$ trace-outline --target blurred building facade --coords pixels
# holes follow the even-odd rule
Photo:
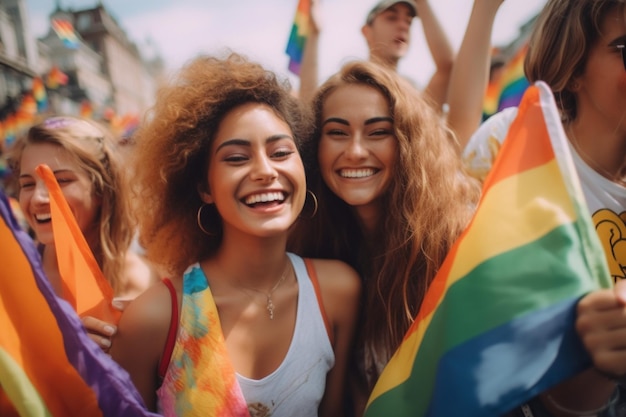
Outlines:
[[[25,115],[15,118],[20,111],[20,105],[28,95],[37,95],[39,100],[47,100],[44,106],[38,106],[37,112],[78,115],[111,121],[112,117],[138,117],[152,104],[163,68],[162,61],[159,57],[144,58],[139,49],[105,7],[102,1],[98,1],[93,8],[78,10],[63,7],[60,0],[56,0],[56,7],[49,17],[47,34],[37,40],[31,29],[25,0],[0,0],[0,137],[5,139],[25,124]],[[34,91],[37,77],[44,82],[45,91]],[[60,22],[64,24],[65,32],[61,33],[56,25]]]
[[[29,35],[30,31],[28,16],[24,0],[1,0],[0,5],[0,121],[3,117],[1,109],[14,105],[23,91],[31,87],[33,77],[37,75],[39,69],[36,44],[35,39]]]

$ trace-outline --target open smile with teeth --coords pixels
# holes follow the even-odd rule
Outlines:
[[[42,223],[47,222],[51,220],[51,214],[49,213],[45,214],[36,214],[35,217],[36,221]]]
[[[252,206],[260,204],[265,204],[282,203],[286,198],[285,193],[281,192],[266,192],[268,193],[254,194],[249,196],[244,199],[244,203],[247,205]]]
[[[376,174],[377,170],[370,168],[363,169],[343,169],[339,171],[339,175],[344,178],[362,178],[371,176]]]

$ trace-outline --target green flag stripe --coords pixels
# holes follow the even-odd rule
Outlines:
[[[449,288],[441,303],[436,310],[414,361],[410,378],[403,383],[412,385],[415,396],[412,409],[425,412],[431,396],[438,361],[443,354],[468,340],[527,313],[545,308],[575,294],[583,294],[598,286],[589,276],[588,269],[584,259],[576,255],[582,250],[576,247],[578,232],[574,224],[566,224],[555,229],[540,239],[528,244],[486,260]],[[384,392],[372,405],[386,397]],[[534,296],[527,296],[532,288]],[[511,278],[507,277],[507,271],[511,271]],[[503,300],[502,304],[495,303],[499,299]],[[516,298],[515,292],[519,292],[521,296]],[[455,320],[448,319],[455,316]]]
[[[0,384],[3,391],[13,403],[19,414],[23,416],[38,417],[51,417],[52,415],[41,397],[21,367],[4,349],[0,349]]]

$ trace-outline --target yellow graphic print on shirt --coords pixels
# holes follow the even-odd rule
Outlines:
[[[604,249],[612,278],[615,282],[619,279],[626,279],[626,212],[623,212],[619,215],[608,209],[602,209],[595,212],[592,218]]]

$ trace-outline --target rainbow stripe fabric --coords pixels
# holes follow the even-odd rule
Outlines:
[[[46,86],[50,89],[57,89],[61,85],[65,85],[69,82],[69,77],[64,73],[55,65],[50,70],[46,78]]]
[[[139,395],[127,374],[87,336],[80,320],[70,305],[56,296],[44,275],[38,253],[31,239],[19,226],[12,213],[5,195],[0,191],[0,252],[4,255],[0,272],[0,378],[0,416],[24,416],[157,417],[146,410]]]
[[[61,40],[66,48],[71,49],[76,49],[80,46],[80,42],[71,22],[66,20],[58,19],[53,19],[51,23],[53,29],[57,35]]]
[[[11,146],[17,138],[17,119],[15,113],[10,113],[3,122],[3,131],[4,141],[7,146]]]
[[[48,107],[47,93],[42,79],[39,77],[34,77],[32,84],[32,93],[35,99],[36,103],[36,111],[40,113],[45,111]]]
[[[311,0],[299,0],[297,7],[286,50],[286,52],[289,57],[289,62],[288,67],[289,71],[296,75],[300,75],[300,67],[302,62],[302,58],[305,45],[310,32],[310,20]]]
[[[529,46],[525,43],[504,66],[500,75],[488,85],[483,104],[483,119],[485,119],[501,110],[510,107],[518,106],[524,94],[525,90],[529,87],[529,83],[524,73],[524,60]]]
[[[400,347],[383,372],[369,400],[365,416],[423,416],[438,417],[461,416],[499,416],[531,399],[539,393],[590,366],[591,362],[574,330],[575,307],[580,297],[592,290],[611,287],[611,281],[602,248],[588,212],[552,94],[546,84],[538,83],[526,91],[515,120],[491,171],[485,180],[482,198],[472,221],[453,247],[429,289],[419,313]]]

